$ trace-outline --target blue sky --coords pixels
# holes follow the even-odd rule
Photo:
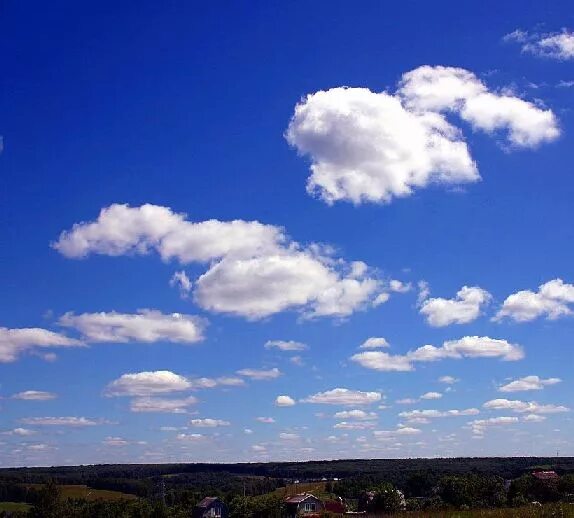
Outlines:
[[[19,2],[6,6],[0,18],[4,60],[0,101],[1,169],[0,332],[0,463],[6,466],[122,462],[286,460],[359,457],[574,454],[572,351],[574,298],[573,159],[574,19],[568,2],[470,2],[409,2],[399,6],[381,2],[238,2],[233,5],[142,1],[137,4],[57,2]]]

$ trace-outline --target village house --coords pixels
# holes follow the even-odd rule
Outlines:
[[[320,499],[309,493],[303,493],[286,498],[284,501],[285,514],[286,518],[295,518],[299,516],[310,516],[315,515],[319,516],[319,513],[324,510],[324,506]]]
[[[226,504],[217,497],[206,497],[196,505],[193,511],[192,518],[228,518],[229,514]]]

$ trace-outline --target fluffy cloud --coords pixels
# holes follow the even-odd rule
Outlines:
[[[301,402],[306,403],[342,405],[348,406],[357,405],[367,405],[381,400],[382,396],[380,392],[366,392],[348,389],[346,388],[336,388],[324,392],[320,392],[301,400]]]
[[[532,401],[528,402],[517,400],[510,400],[501,398],[503,399],[496,399],[488,401],[483,405],[484,408],[492,410],[510,410],[518,413],[539,414],[550,414],[568,412],[571,410],[565,406],[550,404],[541,404]]]
[[[308,95],[297,105],[286,134],[287,141],[302,154],[310,156],[312,164],[307,186],[308,192],[319,196],[328,203],[344,200],[357,204],[363,202],[389,202],[392,198],[409,196],[416,187],[423,187],[432,182],[454,184],[477,181],[480,176],[459,131],[436,112],[417,113],[406,110],[400,98],[384,92],[377,93],[365,88],[334,88]]]
[[[401,425],[400,425],[394,430],[379,430],[372,432],[376,439],[383,439],[395,436],[401,436],[416,435],[421,433],[421,430],[417,428]]]
[[[270,340],[265,343],[264,347],[267,349],[271,349],[275,348],[281,351],[302,351],[308,348],[306,344],[300,342],[294,341],[274,340]]]
[[[367,412],[363,410],[359,409],[354,409],[352,410],[348,410],[342,411],[335,413],[333,417],[337,419],[349,419],[365,421],[366,420],[376,420],[378,415],[374,412]]]
[[[256,380],[269,380],[277,378],[282,374],[278,368],[266,369],[258,369],[246,368],[237,371],[237,374]]]
[[[174,273],[170,281],[170,286],[179,288],[180,294],[182,298],[187,298],[192,288],[192,282],[189,278],[184,270],[182,270]]]
[[[455,299],[433,298],[425,300],[420,307],[420,313],[426,317],[428,323],[432,326],[437,327],[441,327],[453,324],[463,324],[471,322],[480,316],[483,306],[489,303],[491,296],[488,292],[478,287],[471,287],[463,286],[457,293]]]
[[[383,283],[369,275],[369,270],[363,262],[347,263],[332,256],[332,249],[315,245],[305,247],[288,239],[281,228],[256,222],[238,220],[227,222],[213,220],[201,222],[188,221],[185,215],[172,212],[169,208],[147,204],[137,207],[115,204],[101,210],[97,221],[75,224],[71,230],[63,232],[52,246],[66,257],[81,258],[93,254],[101,254],[110,256],[158,253],[163,260],[175,259],[183,264],[198,262],[208,264],[208,268],[191,286],[195,302],[205,309],[216,312],[229,313],[256,320],[289,309],[301,310],[307,317],[333,316],[345,317],[357,310],[382,303]]]
[[[70,312],[62,316],[58,321],[61,326],[73,328],[80,332],[88,342],[117,342],[124,343],[133,341],[150,343],[160,341],[165,341],[177,343],[194,343],[203,339],[203,330],[206,324],[201,318],[177,313],[165,314],[155,310],[141,310],[136,314],[124,314],[115,312],[87,313],[76,315]]]
[[[256,421],[266,424],[271,424],[275,423],[275,419],[271,417],[260,416],[262,417],[256,417]]]
[[[542,34],[536,33],[531,33],[519,29],[508,34],[504,37],[504,41],[513,41],[521,44],[522,51],[536,56],[550,58],[560,60],[567,60],[574,59],[574,33],[565,28],[560,32]]]
[[[493,418],[476,420],[471,421],[468,423],[470,426],[473,434],[477,436],[482,436],[487,428],[495,426],[495,427],[506,426],[518,423],[518,418],[516,417],[502,416]]]
[[[389,344],[385,338],[381,337],[371,337],[364,342],[360,345],[359,349],[371,349],[376,348],[389,347]]]
[[[498,390],[501,392],[513,392],[535,390],[540,390],[549,385],[553,385],[561,382],[561,379],[557,378],[553,378],[543,379],[536,375],[532,375],[514,380],[504,385],[500,386]]]
[[[451,385],[456,383],[460,380],[452,376],[446,375],[445,376],[441,376],[438,380],[439,382]]]
[[[56,399],[58,397],[57,394],[43,391],[28,390],[21,392],[17,393],[11,396],[13,400],[14,399],[25,400],[44,401]]]
[[[456,409],[443,411],[428,409],[430,410],[417,410],[407,411],[399,413],[399,416],[409,421],[422,418],[425,419],[430,419],[447,417],[470,416],[480,414],[479,410],[475,408],[469,408],[461,410]]]
[[[510,142],[517,147],[531,147],[558,137],[559,132],[554,114],[512,94],[492,92],[472,73],[460,68],[423,66],[403,75],[396,93],[374,92],[366,88],[334,88],[309,94],[297,104],[285,135],[286,139],[301,154],[311,158],[311,173],[307,185],[308,192],[319,196],[329,204],[343,199],[357,204],[363,202],[385,203],[396,197],[403,197],[431,183],[458,184],[478,181],[480,176],[460,130],[447,121],[445,114],[454,113],[477,129],[492,133],[498,130],[507,131]]]
[[[427,392],[419,397],[421,398],[419,399],[428,400],[434,400],[442,398],[443,396],[441,393],[437,392]]]
[[[42,328],[28,328],[12,329],[0,327],[0,363],[6,363],[16,361],[21,354],[41,348],[68,347],[73,347],[84,346],[82,341],[68,337],[62,334],[53,332]]]
[[[371,429],[375,427],[376,423],[371,422],[367,421],[366,422],[362,421],[352,421],[350,422],[344,421],[337,423],[332,427],[336,429],[349,430],[362,430]]]
[[[69,417],[34,417],[19,419],[24,424],[39,426],[65,426],[78,427],[93,426],[107,423],[103,420],[96,420],[84,417],[78,417],[73,416]]]
[[[128,373],[115,380],[108,385],[105,392],[107,396],[146,396],[154,394],[161,394],[186,390],[192,388],[192,383],[184,377],[169,371],[154,371],[150,372]]]
[[[37,433],[36,431],[20,427],[19,427],[3,432],[2,433],[2,434],[7,435],[14,435],[18,436],[25,437],[33,435]]]
[[[412,288],[412,287],[411,283],[405,283],[399,280],[393,279],[389,282],[389,290],[393,292],[400,293],[405,293],[409,292]]]
[[[299,440],[300,438],[301,437],[297,434],[293,433],[286,433],[284,432],[279,434],[279,438],[282,440]]]
[[[225,420],[208,418],[202,419],[192,419],[189,424],[194,427],[198,427],[211,428],[216,427],[229,426],[230,422]]]
[[[552,321],[562,316],[571,315],[572,311],[567,305],[574,303],[574,285],[565,283],[560,279],[554,279],[539,286],[538,291],[535,292],[528,290],[519,291],[507,297],[498,313],[493,320],[499,321],[505,318],[509,318],[517,322],[524,322],[533,320],[541,316],[545,316]]]
[[[422,66],[404,75],[401,81],[399,91],[407,107],[419,111],[454,112],[476,129],[491,134],[497,131],[506,131],[509,142],[516,147],[535,147],[542,143],[555,140],[560,134],[556,118],[552,111],[543,109],[508,92],[491,92],[472,72],[459,68]]]
[[[428,362],[446,359],[477,358],[500,358],[507,361],[521,360],[524,356],[521,346],[509,343],[505,340],[474,336],[466,336],[458,340],[445,341],[441,347],[426,345],[411,351],[404,355],[393,355],[380,351],[367,351],[353,355],[350,359],[366,368],[382,371],[414,371],[413,363],[420,362]]]
[[[276,406],[285,407],[294,406],[296,403],[294,399],[287,395],[281,395],[276,398],[275,403]]]
[[[192,396],[178,399],[174,398],[144,397],[135,397],[130,403],[130,411],[137,413],[172,413],[177,414],[186,413],[189,406],[197,403],[197,399]]]

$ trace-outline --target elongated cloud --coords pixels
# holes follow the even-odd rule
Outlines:
[[[180,414],[188,412],[188,407],[197,403],[197,398],[190,396],[188,397],[179,399],[175,398],[145,397],[138,397],[133,399],[130,403],[130,411],[137,413],[167,413]]]
[[[498,358],[508,361],[514,361],[522,359],[524,355],[522,348],[505,340],[474,336],[466,336],[460,339],[447,341],[440,347],[429,345],[422,346],[403,355],[394,355],[381,351],[366,351],[355,354],[349,359],[367,368],[382,371],[413,371],[415,362],[429,362],[447,359],[478,358]]]
[[[72,328],[81,333],[86,341],[93,342],[108,342],[125,343],[134,341],[150,343],[160,341],[191,344],[202,340],[205,321],[198,317],[178,313],[164,314],[156,310],[141,310],[135,314],[126,314],[114,312],[88,313],[77,315],[71,312],[63,315],[58,321],[61,326]]]
[[[16,361],[20,355],[39,349],[66,347],[78,347],[86,345],[82,341],[57,333],[41,328],[28,328],[12,329],[0,327],[0,363],[7,363]]]
[[[541,390],[545,387],[559,383],[563,381],[559,378],[553,378],[543,379],[536,375],[532,375],[521,378],[512,381],[499,387],[499,392],[513,392],[537,390]]]
[[[51,392],[31,390],[27,390],[15,394],[10,397],[13,399],[32,401],[46,401],[55,399],[58,397],[57,394]]]
[[[334,389],[317,393],[301,400],[302,403],[328,404],[333,405],[342,405],[347,406],[358,405],[358,406],[371,404],[381,400],[382,396],[381,392],[366,392],[344,388],[336,388]]]
[[[516,42],[521,44],[522,52],[529,53],[538,57],[549,58],[559,60],[569,60],[574,59],[574,32],[565,28],[558,32],[554,32],[541,34],[539,33],[532,33],[518,29],[506,35],[503,40],[509,42]]]
[[[380,348],[389,347],[389,344],[385,338],[381,337],[371,337],[364,341],[359,347],[359,349],[373,349]]]
[[[467,408],[469,409],[458,410],[456,409],[443,411],[430,409],[426,410],[418,410],[406,411],[399,413],[399,417],[409,420],[424,418],[425,419],[431,419],[449,417],[470,416],[479,414],[481,412],[476,408]]]
[[[543,316],[550,320],[554,320],[564,316],[572,315],[572,309],[568,306],[574,303],[574,285],[566,283],[561,279],[558,278],[547,282],[539,286],[538,291],[522,290],[508,296],[502,306],[493,320],[498,321],[508,318],[517,322],[527,322]]]
[[[192,419],[190,422],[190,426],[195,427],[211,428],[225,426],[229,426],[231,423],[225,420],[208,418],[204,418],[202,419]]]
[[[470,425],[472,432],[475,436],[482,437],[484,434],[487,428],[494,427],[503,427],[515,424],[519,422],[519,419],[516,417],[506,416],[497,417],[470,421],[468,424]]]
[[[279,340],[270,340],[265,343],[264,347],[267,349],[277,349],[281,351],[302,351],[308,349],[308,346],[305,344],[300,342],[289,340],[291,341]]]
[[[396,93],[374,92],[366,88],[336,88],[307,95],[297,105],[285,135],[287,141],[301,154],[311,158],[311,174],[307,183],[307,191],[330,203],[343,200],[358,204],[363,202],[386,203],[397,197],[409,196],[414,190],[425,187],[432,183],[457,185],[478,181],[480,176],[461,131],[447,120],[446,115],[455,114],[478,130],[488,133],[503,132],[514,147],[532,147],[557,138],[560,133],[553,113],[508,92],[501,93],[491,90],[471,72],[460,68],[422,66],[403,75]]]
[[[426,299],[422,304],[420,308],[420,313],[426,317],[427,321],[431,326],[438,327],[442,327],[454,324],[463,324],[471,322],[478,318],[484,305],[488,304],[492,297],[488,292],[478,287],[471,287],[463,286],[457,293],[455,299],[433,298]]]
[[[75,224],[71,230],[64,231],[52,246],[64,256],[77,259],[96,254],[112,256],[129,255],[146,255],[156,251],[164,261],[175,260],[182,264],[194,262],[207,264],[207,270],[194,281],[186,277],[185,284],[193,293],[194,301],[203,308],[218,313],[229,313],[257,320],[286,310],[299,310],[308,317],[336,316],[345,317],[360,309],[383,303],[388,297],[384,284],[371,274],[367,265],[359,261],[349,263],[333,257],[329,248],[313,244],[305,247],[287,237],[282,228],[253,221],[236,220],[227,222],[215,220],[194,222],[166,207],[147,204],[139,207],[115,204],[101,210],[96,221]],[[181,274],[175,282],[182,283]]]
[[[64,426],[77,427],[94,426],[107,423],[103,420],[98,420],[90,418],[70,416],[72,417],[32,417],[20,419],[20,421],[24,424],[39,426]]]
[[[184,377],[169,371],[154,371],[150,372],[128,373],[115,380],[108,385],[105,392],[107,396],[148,396],[154,394],[162,394],[187,390],[192,387],[192,383]]]
[[[561,405],[549,404],[541,404],[532,401],[528,402],[517,400],[510,400],[502,398],[503,399],[496,399],[488,401],[483,405],[484,408],[492,410],[509,410],[520,413],[537,414],[549,414],[569,412],[569,408]]]
[[[246,368],[237,371],[237,374],[256,380],[269,380],[277,378],[282,374],[278,368],[266,369],[258,369]]]
[[[293,406],[296,404],[295,400],[291,397],[287,395],[281,395],[277,397],[275,401],[275,405],[281,407],[288,407]]]

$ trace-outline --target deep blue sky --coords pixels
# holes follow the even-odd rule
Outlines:
[[[501,38],[518,28],[542,35],[574,26],[571,2],[377,2],[144,2],[8,2],[0,12],[2,59],[0,111],[1,156],[0,223],[3,245],[0,249],[0,328],[41,328],[81,339],[79,332],[57,325],[65,312],[134,314],[140,308],[202,316],[209,321],[203,341],[188,346],[159,339],[156,343],[91,343],[89,348],[49,348],[58,358],[45,362],[33,346],[14,361],[0,363],[1,425],[0,463],[7,465],[127,461],[182,461],[455,455],[574,454],[574,425],[568,412],[546,414],[543,422],[523,422],[524,413],[484,409],[484,402],[497,398],[572,406],[573,318],[491,321],[508,295],[559,278],[574,283],[573,88],[557,86],[574,78],[573,61],[538,57]],[[337,202],[331,206],[304,191],[311,159],[299,156],[283,137],[296,105],[305,95],[343,85],[393,93],[402,75],[422,65],[461,67],[480,77],[493,92],[510,86],[517,97],[542,104],[556,115],[562,135],[533,149],[514,150],[456,117],[483,180],[455,187],[431,185],[385,204]],[[379,306],[359,309],[347,317],[302,318],[297,306],[256,321],[210,310],[180,295],[168,282],[175,271],[185,269],[192,281],[207,270],[205,264],[162,262],[156,254],[114,257],[95,254],[81,260],[68,259],[49,246],[76,222],[96,220],[101,209],[115,203],[164,205],[194,221],[240,219],[278,226],[303,247],[315,242],[334,245],[337,258],[368,263],[382,283],[395,278],[413,287]],[[130,397],[104,397],[105,386],[126,373],[166,370],[188,377],[230,376],[242,368],[270,369],[276,366],[284,374],[269,381],[246,380],[246,386],[193,391],[199,402],[182,414],[129,412]],[[504,340],[524,347],[525,359],[507,362],[496,358],[464,358],[417,364],[414,372],[375,371],[348,360],[368,337],[386,337],[390,354],[403,354],[418,347],[474,335]],[[285,409],[273,404],[282,393],[298,400],[337,387],[383,393],[387,398],[364,409],[378,414],[374,429],[335,430],[332,415],[346,407],[300,403]],[[417,305],[417,282],[425,280],[433,296],[452,300],[461,286],[478,286],[493,296],[472,322],[431,327]],[[478,408],[481,414],[410,425],[397,413],[414,409],[461,409]],[[563,380],[541,390],[503,394],[496,389],[505,382],[529,375]],[[264,349],[267,340],[294,340],[307,344],[300,366],[289,361],[292,353]],[[92,426],[26,425],[26,418],[83,416],[99,423]],[[482,439],[472,438],[470,420],[518,416],[510,427],[487,424]],[[401,423],[421,431],[380,441],[371,431],[394,430]],[[27,401],[11,397],[28,389],[58,394],[50,401]],[[193,429],[189,420],[211,418],[229,421],[228,427]],[[445,393],[441,399],[402,405],[395,400],[418,397],[430,390]],[[448,393],[437,379],[446,374],[460,379]],[[105,437],[121,437],[129,444],[111,447]],[[203,433],[204,438],[177,438],[177,433]],[[254,421],[261,415],[275,418],[274,425]],[[279,439],[281,433],[297,434],[299,439]],[[176,431],[160,431],[161,426],[183,427]],[[35,433],[18,436],[16,427]],[[162,395],[183,398],[188,392]]]

